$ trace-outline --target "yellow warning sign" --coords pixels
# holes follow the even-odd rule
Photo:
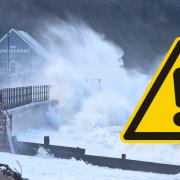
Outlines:
[[[125,127],[121,134],[121,138],[124,142],[137,143],[175,143],[180,142],[180,55],[180,38],[177,38],[172,45],[165,58],[155,74],[151,82],[140,101]]]

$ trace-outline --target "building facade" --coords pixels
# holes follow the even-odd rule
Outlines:
[[[0,82],[7,81],[7,79],[11,80],[28,81],[30,77],[40,69],[46,63],[47,59],[47,53],[43,47],[34,39],[27,33],[26,32],[13,29],[12,28],[9,32],[0,39]]]

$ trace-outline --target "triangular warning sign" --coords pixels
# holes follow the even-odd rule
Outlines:
[[[121,134],[121,138],[124,142],[151,143],[175,143],[180,142],[180,55],[180,38],[177,38],[172,45],[165,58],[155,74],[150,84],[144,94]]]

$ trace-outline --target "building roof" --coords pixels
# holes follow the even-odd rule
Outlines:
[[[23,31],[14,29],[12,28],[9,32],[9,33],[13,32],[15,33],[22,39],[33,49],[40,55],[45,58],[49,57],[48,56],[48,53],[47,52],[41,44],[33,38],[27,33]],[[7,36],[9,34],[5,34],[0,40],[0,42],[4,40]]]

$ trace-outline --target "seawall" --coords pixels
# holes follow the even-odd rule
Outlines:
[[[56,105],[58,101],[52,100],[49,101],[39,102],[26,105],[21,107],[15,108],[8,110],[9,113],[12,114],[12,135],[16,135],[20,132],[26,131],[27,130],[31,128],[36,129],[38,129],[51,126],[50,121],[48,121],[48,115],[47,117],[48,108]]]

